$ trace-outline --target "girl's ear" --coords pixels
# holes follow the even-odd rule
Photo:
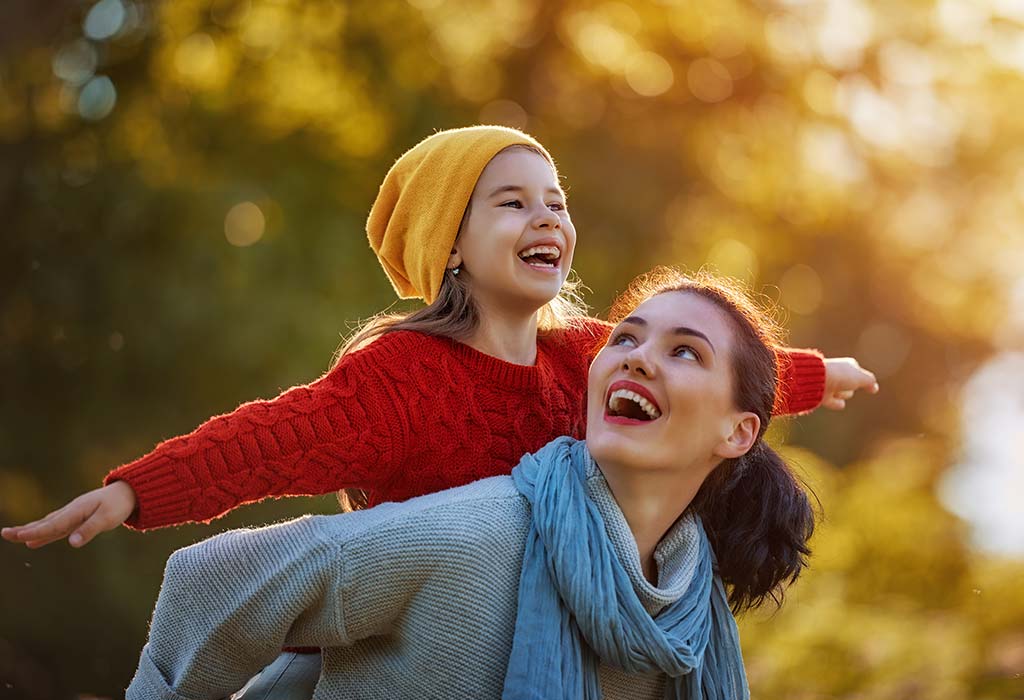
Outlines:
[[[462,262],[461,254],[453,247],[448,260],[446,267],[446,269],[451,270],[461,266]]]
[[[715,447],[714,454],[723,459],[735,459],[747,453],[755,443],[760,430],[760,419],[755,413],[749,412],[739,413],[735,418],[731,432]]]

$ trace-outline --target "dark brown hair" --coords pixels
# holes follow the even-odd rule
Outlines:
[[[778,369],[775,348],[779,346],[781,334],[778,326],[737,283],[702,272],[690,277],[670,268],[660,267],[634,280],[613,305],[610,318],[617,323],[645,300],[662,293],[677,292],[700,295],[726,313],[734,330],[732,357],[733,401],[737,409],[757,414],[761,428],[751,449],[742,457],[721,462],[702,485],[687,511],[700,516],[716,556],[718,572],[729,589],[729,600],[735,612],[759,606],[769,598],[781,605],[784,588],[795,581],[806,565],[810,551],[808,543],[814,528],[815,515],[807,490],[780,455],[763,440],[770,421],[778,387]]]

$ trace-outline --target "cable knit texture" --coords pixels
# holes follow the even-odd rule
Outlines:
[[[139,506],[127,523],[138,530],[213,519],[240,505],[269,497],[289,495],[317,495],[351,487],[366,488],[371,504],[402,500],[510,472],[523,454],[533,452],[558,435],[584,438],[587,367],[612,327],[595,319],[540,336],[535,366],[513,365],[452,340],[406,331],[392,332],[346,357],[316,382],[289,389],[275,399],[247,402],[228,414],[214,417],[189,434],[163,442],[150,453],[109,473],[104,483],[122,479],[134,488]],[[786,349],[780,356],[782,400],[776,413],[801,413],[821,403],[825,368],[818,352]]]
[[[278,655],[282,644],[322,646],[324,668],[313,698],[363,698],[368,700],[499,699],[513,642],[524,548],[531,521],[530,506],[506,475],[398,504],[334,516],[311,516],[262,529],[231,531],[174,553],[169,561],[138,670],[127,692],[128,700],[223,698]],[[602,474],[590,460],[585,477],[585,491],[598,510],[615,554],[632,583],[632,592],[651,615],[659,615],[688,592],[698,569],[693,520],[684,517],[660,542],[655,554],[660,570],[656,587],[643,578],[637,546]],[[663,699],[667,677],[659,672],[630,674],[602,663],[597,671],[605,699]]]

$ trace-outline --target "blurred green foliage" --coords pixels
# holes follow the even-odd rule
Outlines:
[[[791,590],[783,610],[742,621],[755,698],[1024,698],[1024,563],[972,550],[966,525],[947,512],[935,494],[943,475],[961,456],[960,386],[985,358],[1024,347],[1024,79],[1024,11],[1008,0],[885,3],[880,0],[636,1],[305,0],[7,1],[0,9],[0,205],[6,232],[0,239],[0,520],[22,523],[97,485],[106,471],[216,413],[320,374],[351,323],[393,303],[391,290],[365,243],[362,221],[393,158],[434,129],[491,121],[524,127],[547,145],[560,164],[580,238],[575,264],[600,312],[630,278],[656,264],[710,265],[762,288],[786,309],[793,343],[860,358],[884,383],[880,396],[857,398],[843,414],[816,414],[781,426],[777,433],[817,490],[824,514],[810,572]],[[227,527],[336,508],[323,497],[254,505],[207,527],[106,535],[80,552],[58,543],[38,552],[0,546],[0,698],[117,697],[134,670],[166,556],[174,548]]]

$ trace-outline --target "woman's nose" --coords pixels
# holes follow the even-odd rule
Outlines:
[[[628,373],[634,373],[641,376],[649,378],[653,375],[653,368],[642,351],[638,348],[634,348],[623,360],[622,369]]]

